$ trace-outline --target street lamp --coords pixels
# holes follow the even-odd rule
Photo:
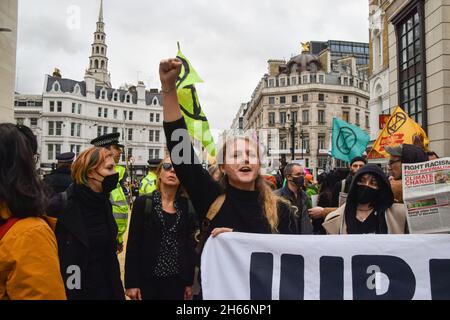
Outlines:
[[[300,133],[301,145],[301,157],[302,161],[304,158],[303,154],[304,146],[304,137],[303,132],[304,132],[302,128]]]
[[[291,159],[292,161],[295,160],[295,118],[293,112],[291,112]]]

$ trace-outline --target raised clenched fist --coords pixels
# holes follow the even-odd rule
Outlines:
[[[181,60],[174,58],[169,59],[161,60],[159,71],[161,84],[163,88],[163,91],[170,89],[175,88],[177,80],[181,70],[182,64]]]

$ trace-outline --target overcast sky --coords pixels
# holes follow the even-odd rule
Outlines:
[[[201,103],[212,127],[217,130],[228,129],[241,103],[247,102],[260,79],[267,71],[267,59],[288,58],[300,52],[300,42],[312,40],[342,40],[368,42],[368,0],[166,0],[162,1],[140,0],[104,0],[104,17],[109,64],[113,88],[128,83],[136,84],[138,79],[153,88],[159,88],[158,69],[161,58],[176,56],[176,42],[180,41],[182,50],[205,82],[197,86]],[[19,0],[19,15],[16,90],[22,93],[42,94],[44,74],[51,74],[54,67],[59,67],[64,78],[83,80],[84,72],[87,67],[101,0]]]

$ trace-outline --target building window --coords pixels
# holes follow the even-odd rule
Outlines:
[[[295,123],[297,123],[298,116],[297,115],[297,111],[292,111],[294,112],[291,112],[292,121]]]
[[[76,103],[72,103],[72,114],[75,114],[76,112]]]
[[[343,103],[349,103],[349,96],[343,96]]]
[[[71,123],[71,136],[74,137],[76,133],[76,123]]]
[[[107,118],[108,116],[108,109],[106,108],[104,108],[104,118]]]
[[[360,124],[360,113],[358,112],[356,112],[356,116],[355,121],[357,126],[361,125]]]
[[[306,75],[305,74],[302,78],[302,82],[303,84],[307,84],[308,82],[308,76]]]
[[[305,149],[307,153],[308,151],[309,153],[310,147],[310,141],[309,134],[303,134],[303,140],[301,135],[299,136],[300,140],[303,144],[303,148],[301,149]]]
[[[298,97],[299,96],[295,95],[293,96],[292,97],[292,103],[297,103],[298,101]]]
[[[325,114],[325,110],[318,110],[318,124],[324,124],[326,123]]]
[[[126,120],[127,118],[127,111],[123,111],[123,120]]]
[[[150,113],[150,122],[153,122],[154,120],[154,113]]]
[[[280,99],[280,104],[285,104],[286,102],[286,97],[285,96],[281,96]]]
[[[118,132],[118,128],[117,127],[113,127],[112,129],[112,133],[117,133]]]
[[[269,105],[274,105],[275,103],[275,97],[269,97]]]
[[[280,78],[280,86],[282,87],[286,86],[286,79],[284,78]]]
[[[61,136],[62,134],[62,128],[63,122],[59,121],[57,121],[56,124],[55,135],[57,136]]]
[[[70,151],[76,154],[77,155],[79,154],[81,150],[81,146],[79,145],[70,145]]]
[[[54,112],[55,111],[54,106],[55,108],[55,103],[54,101],[50,101],[49,104],[49,108],[50,112]]]
[[[424,73],[425,53],[422,48],[424,39],[422,39],[423,25],[423,3],[417,0],[412,7],[405,9],[405,15],[399,22],[395,21],[398,42],[397,45],[398,52],[399,94],[399,102],[403,109],[410,115],[413,120],[426,129],[426,121],[423,117],[427,114],[424,109],[425,99],[423,95]]]
[[[133,154],[133,149],[132,148],[128,148],[128,150],[127,155],[129,160],[129,156],[130,158]]]
[[[359,106],[360,104],[360,99],[358,98],[356,98],[356,105]]]
[[[16,121],[17,125],[24,125],[24,118],[16,118]]]
[[[149,130],[149,140],[150,142],[154,142],[154,130]]]
[[[156,122],[159,123],[160,121],[160,115],[158,112],[156,115]]]
[[[310,78],[310,82],[312,83],[316,83],[317,82],[317,78],[316,74],[311,74]]]
[[[130,103],[131,99],[130,100],[130,96],[128,93],[126,96],[126,102],[129,103]]]
[[[285,124],[286,122],[286,112],[280,112],[280,122],[281,124]]]
[[[38,124],[38,118],[30,118],[30,126],[33,127],[37,126]]]
[[[117,102],[118,100],[118,93],[117,92],[113,94],[113,100]]]
[[[293,86],[297,85],[297,78],[295,77],[291,77],[291,85]]]
[[[346,122],[349,123],[349,111],[343,111],[342,119]]]
[[[54,145],[52,144],[48,144],[47,147],[48,154],[47,155],[48,160],[54,160]]]
[[[102,126],[98,126],[97,129],[97,136],[101,136],[102,134]]]
[[[308,124],[309,122],[309,110],[303,110],[302,113],[302,120],[303,124]]]
[[[129,120],[133,120],[133,111],[130,111],[129,114]]]
[[[324,102],[325,100],[325,95],[323,94],[318,94],[318,101],[320,102]]]
[[[128,141],[132,141],[133,139],[133,129],[128,129]]]
[[[101,117],[102,115],[102,109],[100,106],[98,109],[98,117]]]
[[[53,136],[55,131],[55,122],[51,121],[49,121],[48,124],[48,134],[49,136]]]
[[[309,99],[309,95],[307,94],[303,94],[303,102],[308,102]]]
[[[160,140],[160,131],[159,130],[155,130],[155,142],[159,142]]]
[[[274,79],[269,79],[268,83],[268,87],[274,87]]]
[[[118,115],[118,110],[116,109],[114,109],[113,113],[114,119],[117,119]]]
[[[57,112],[62,112],[62,101],[57,101]]]
[[[101,99],[103,99],[103,101],[106,97],[106,92],[107,91],[103,90],[101,92]]]
[[[370,126],[369,115],[366,115],[365,118],[365,124],[366,128],[370,128]]]
[[[274,125],[275,123],[275,113],[271,112],[269,114],[269,125]]]
[[[324,84],[325,81],[323,80],[325,79],[324,76],[325,75],[319,75],[319,82],[320,84]]]
[[[319,134],[318,137],[318,149],[321,150],[321,149],[324,150],[325,148],[325,135]]]

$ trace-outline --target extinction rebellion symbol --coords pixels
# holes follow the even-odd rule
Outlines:
[[[407,120],[406,115],[403,113],[397,113],[390,119],[387,125],[387,131],[389,135],[391,135],[398,131],[406,122]]]
[[[339,130],[339,131],[337,139],[337,148],[341,153],[345,155],[349,155],[353,147],[356,145],[357,141],[357,137],[356,133],[350,128],[348,127],[344,127]]]

